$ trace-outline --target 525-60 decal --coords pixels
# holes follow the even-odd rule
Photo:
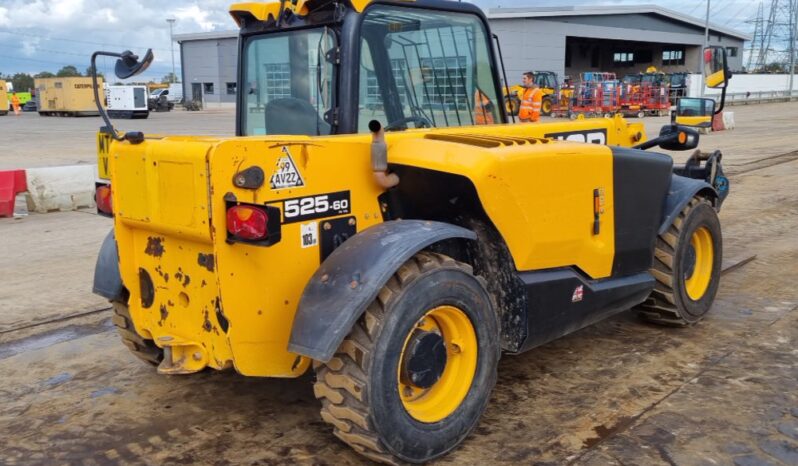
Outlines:
[[[349,214],[351,210],[350,191],[340,191],[336,192],[282,200],[283,220],[284,224],[299,222],[314,219]]]

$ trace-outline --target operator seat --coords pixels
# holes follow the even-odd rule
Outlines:
[[[272,100],[265,105],[264,112],[266,134],[289,135],[303,135],[330,134],[330,125],[319,118],[316,109],[307,101],[297,98],[289,97]]]

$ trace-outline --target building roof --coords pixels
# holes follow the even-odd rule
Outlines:
[[[239,30],[232,30],[230,31],[216,31],[196,33],[177,34],[173,35],[176,42],[181,43],[184,41],[206,40],[238,38]]]
[[[547,7],[499,8],[492,8],[488,10],[488,19],[528,18],[540,18],[570,16],[622,15],[627,14],[654,14],[666,17],[684,23],[702,28],[706,27],[703,20],[655,5],[645,4],[643,5],[634,5],[616,6],[612,5],[594,6],[569,6]],[[751,36],[732,29],[717,25],[710,22],[709,27],[711,31],[744,40],[752,40]]]

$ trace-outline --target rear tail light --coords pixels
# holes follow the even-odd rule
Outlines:
[[[280,227],[280,211],[277,207],[258,205],[228,203],[226,217],[228,236],[228,241],[253,243],[261,245],[270,245],[279,241],[281,232]]]
[[[227,229],[230,234],[238,238],[253,241],[264,239],[268,236],[267,226],[268,222],[268,215],[265,210],[258,207],[253,206],[238,205],[229,208],[227,212]]]
[[[95,194],[95,200],[99,214],[107,216],[113,216],[112,190],[110,185],[101,184],[97,184]]]

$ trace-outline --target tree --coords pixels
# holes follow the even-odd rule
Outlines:
[[[52,73],[48,71],[43,71],[35,75],[35,78],[50,78],[55,77],[55,74]]]
[[[92,76],[92,68],[90,65],[86,70],[85,76],[90,77]],[[97,74],[98,78],[100,78],[104,80],[104,75],[102,72],[98,72]]]
[[[161,83],[171,83],[175,82],[175,83],[179,81],[174,73],[170,72],[162,78]]]
[[[67,65],[60,69],[56,74],[57,77],[78,77],[82,76],[76,67],[72,65]]]
[[[15,91],[18,92],[28,92],[29,90],[34,88],[34,79],[29,74],[23,73],[17,73],[11,78],[11,82]]]

